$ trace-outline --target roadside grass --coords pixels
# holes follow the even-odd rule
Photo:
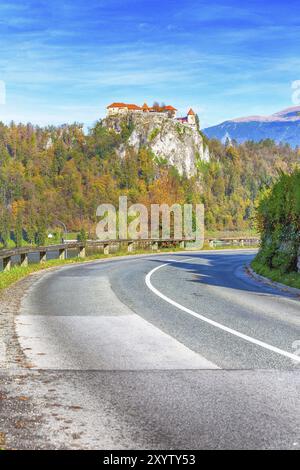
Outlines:
[[[251,266],[256,273],[265,277],[275,282],[281,283],[288,286],[293,287],[300,289],[300,273],[294,272],[284,274],[279,270],[275,269],[271,269],[263,265],[259,262],[254,259],[251,263]]]
[[[27,267],[17,266],[12,267],[12,269],[8,271],[4,271],[0,273],[0,291],[8,287],[12,284],[25,277],[35,272],[49,268],[65,264],[69,264],[74,262],[72,258],[71,260],[51,260],[38,264],[31,264]]]

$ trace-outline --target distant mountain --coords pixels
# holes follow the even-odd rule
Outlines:
[[[288,143],[293,147],[300,146],[300,106],[288,108],[269,116],[252,116],[239,118],[232,120],[226,121],[218,125],[204,129],[203,132],[210,138],[216,138],[223,141],[235,139],[237,142],[241,143],[247,140],[259,141],[263,139],[271,139],[278,143]]]

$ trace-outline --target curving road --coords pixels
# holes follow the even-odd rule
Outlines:
[[[57,395],[75,398],[80,405],[76,425],[81,423],[84,429],[78,441],[78,447],[87,448],[280,448],[299,448],[299,360],[297,345],[300,338],[300,303],[298,298],[255,281],[245,273],[244,266],[254,257],[254,251],[241,250],[130,257],[66,267],[44,275],[31,288],[23,300],[17,322],[17,331],[20,343],[34,369],[44,372],[57,382]]]

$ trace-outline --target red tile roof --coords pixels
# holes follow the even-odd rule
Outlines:
[[[129,109],[136,110],[141,110],[142,108],[134,104],[128,104],[125,106]]]
[[[107,105],[107,109],[112,108],[125,108],[130,109],[141,110],[142,108],[134,104],[119,103],[115,102],[116,103],[113,103],[108,106]]]
[[[193,111],[191,107],[189,111],[188,110],[188,115],[195,115],[194,111]]]
[[[123,103],[114,103],[110,104],[108,107],[107,105],[107,109],[112,108],[118,107],[117,108],[125,107],[125,104]]]
[[[170,105],[166,105],[168,106],[164,106],[162,109],[174,111],[177,111],[177,109]]]
[[[149,110],[162,112],[163,111],[177,111],[177,109],[170,105],[169,105],[162,107],[159,106],[155,107],[149,107],[146,103],[141,107],[134,104],[128,104],[119,102],[115,102],[106,107],[108,108],[106,109],[115,108],[125,108],[133,110],[138,110],[147,109]]]

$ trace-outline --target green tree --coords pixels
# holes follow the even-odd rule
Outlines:
[[[47,234],[46,228],[44,223],[40,221],[39,221],[37,226],[37,230],[35,236],[35,242],[37,246],[42,246],[46,244]]]
[[[87,233],[85,229],[83,228],[81,228],[81,229],[77,236],[77,241],[82,242],[86,242],[87,240]]]
[[[22,213],[19,211],[17,215],[15,229],[15,243],[17,247],[21,247],[23,243],[23,220]]]
[[[11,224],[11,217],[8,211],[5,209],[2,213],[0,220],[0,237],[3,244],[6,249],[9,245],[10,240]]]

